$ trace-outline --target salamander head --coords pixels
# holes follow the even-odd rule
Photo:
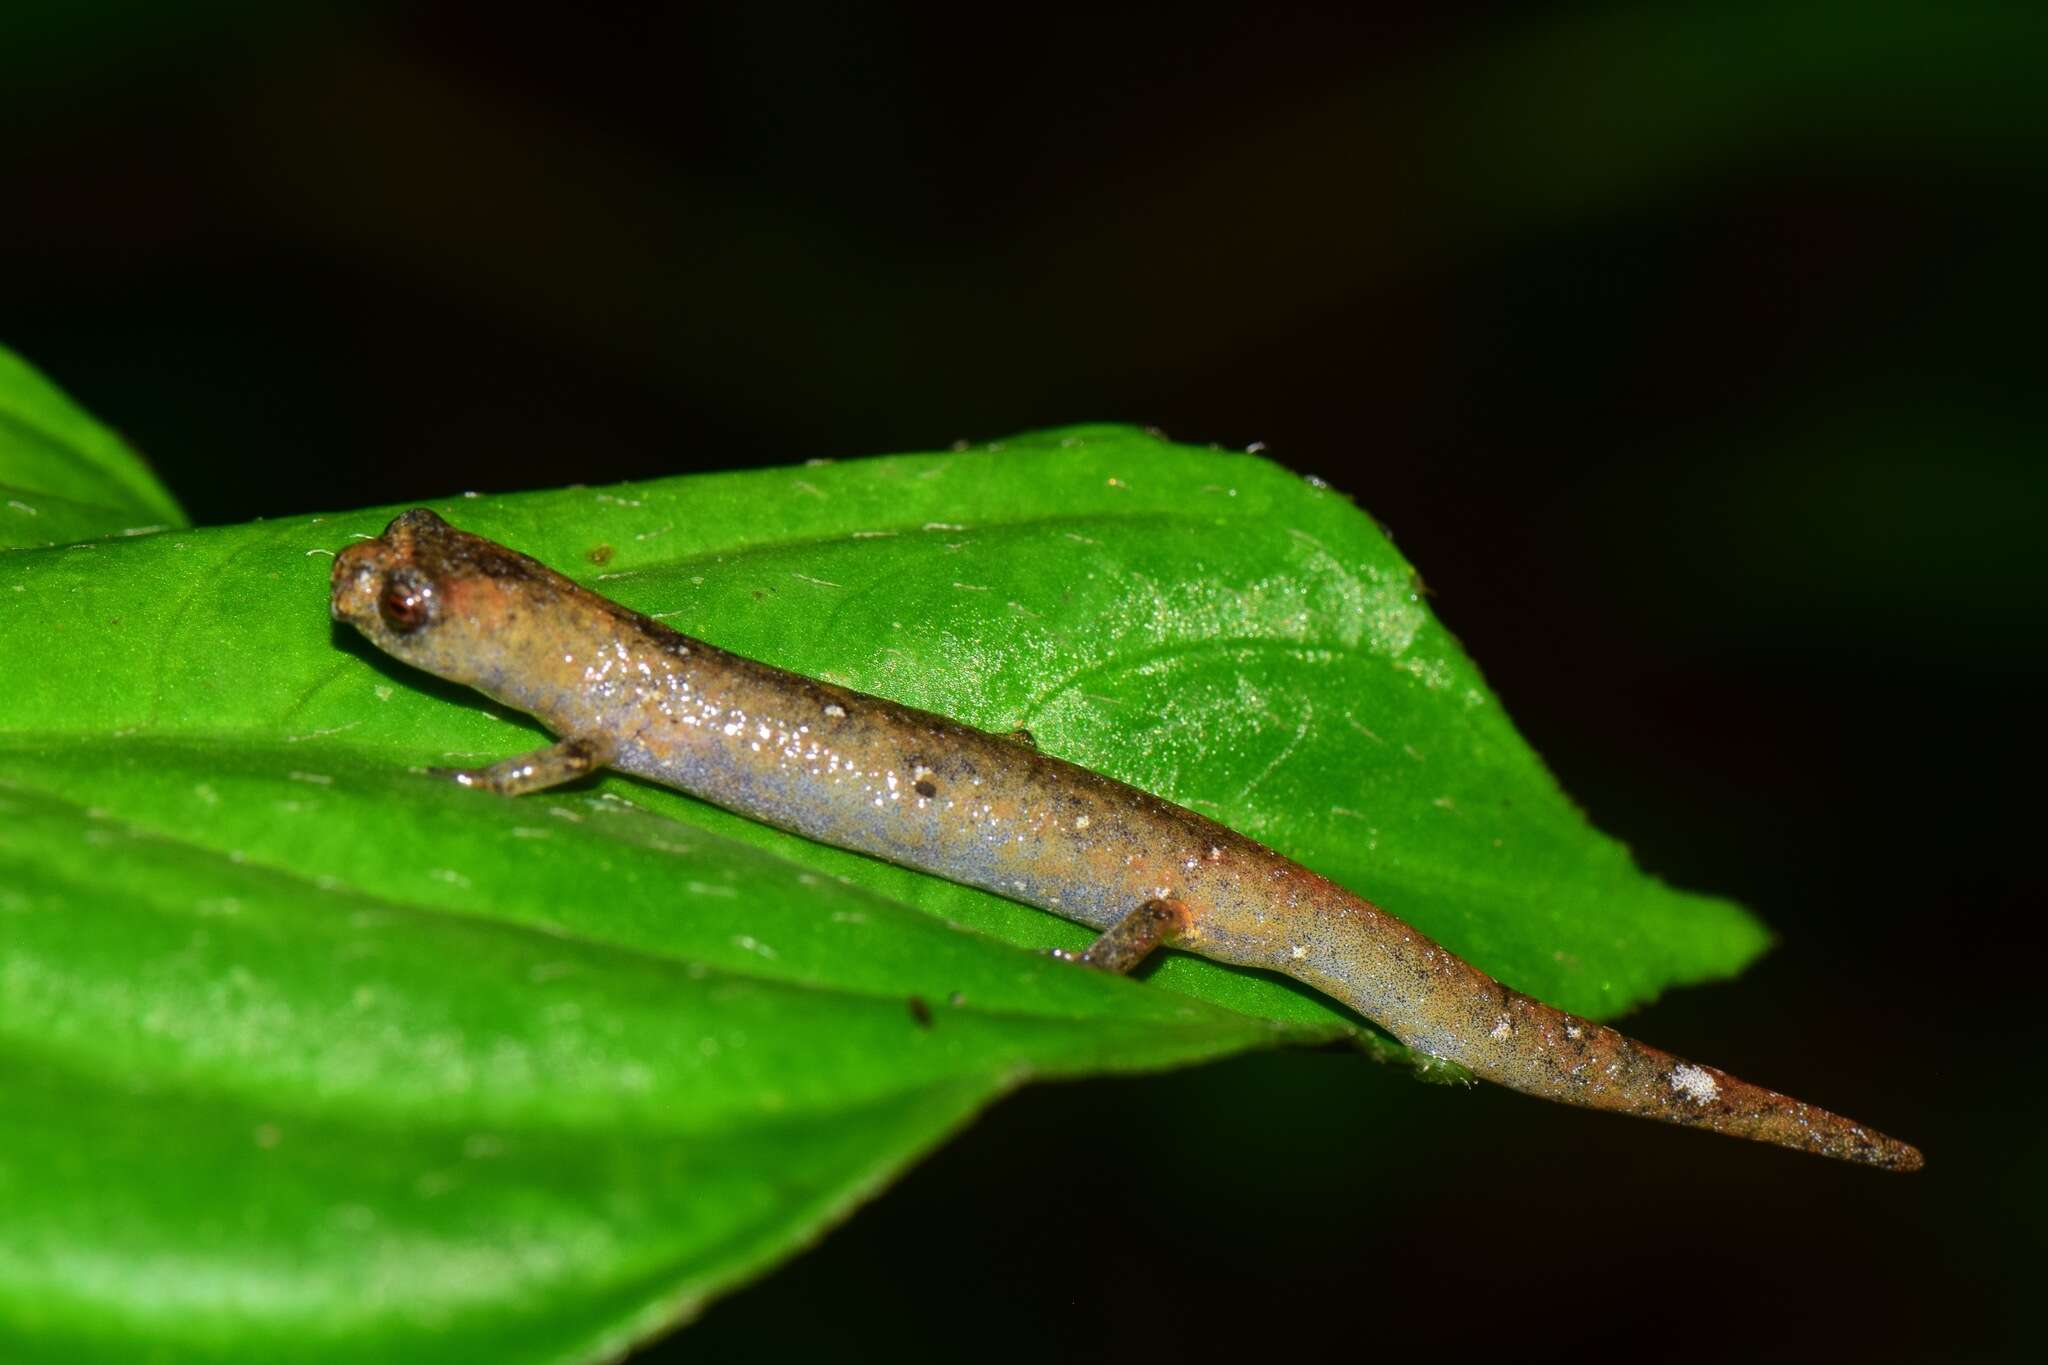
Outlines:
[[[488,688],[500,676],[506,660],[535,630],[546,628],[552,606],[577,593],[573,585],[537,561],[488,540],[457,529],[427,508],[415,508],[393,519],[380,537],[356,543],[337,553],[331,577],[331,611],[335,620],[350,623],[374,644],[395,657],[451,680]]]

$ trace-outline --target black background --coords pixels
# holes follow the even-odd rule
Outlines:
[[[1374,9],[685,6],[643,8],[37,1],[0,17],[0,336],[138,444],[198,521],[904,450],[1089,419],[1155,423],[1177,438],[1266,451],[1345,490],[1389,527],[1527,735],[1596,820],[1669,880],[1742,898],[1778,930],[1782,946],[1737,984],[1681,993],[1634,1017],[1631,1032],[1870,1121],[1924,1146],[1930,1169],[1906,1179],[1481,1091],[1432,1090],[1338,1052],[1258,1056],[1168,1077],[1036,1088],[1005,1102],[810,1253],[727,1299],[646,1361],[818,1352],[830,1358],[1512,1353],[1515,1359],[2001,1359],[2021,1354],[2043,1234],[2042,1023],[2031,932],[2042,902],[2036,721],[2043,659],[2042,181],[2048,29],[2035,6],[1844,3]]]

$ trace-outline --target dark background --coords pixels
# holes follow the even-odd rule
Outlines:
[[[921,8],[905,4],[506,8],[484,5],[16,0],[0,22],[0,336],[144,449],[198,521],[921,448],[1081,420],[1127,420],[1271,456],[1341,486],[1389,526],[1529,737],[1598,821],[1668,879],[1741,897],[1779,930],[1783,946],[1738,984],[1681,993],[1634,1018],[1632,1032],[1870,1121],[1923,1145],[1930,1169],[1905,1179],[1480,1091],[1432,1090],[1338,1052],[1261,1056],[1160,1078],[1036,1088],[1005,1103],[844,1228],[644,1359],[759,1357],[802,1348],[835,1358],[1511,1353],[1515,1359],[1976,1360],[2022,1355],[2043,1238],[2042,1014],[2030,935],[2043,903],[2036,745],[2044,637],[2043,177],[2048,13],[2039,4],[1745,3],[1384,10]]]

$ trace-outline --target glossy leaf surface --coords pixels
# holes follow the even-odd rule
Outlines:
[[[514,802],[454,788],[415,768],[508,755],[542,740],[530,723],[380,657],[326,619],[328,553],[388,520],[390,508],[0,554],[0,1159],[0,1338],[10,1359],[220,1356],[584,1360],[617,1350],[800,1247],[995,1096],[1027,1078],[1144,1069],[1356,1031],[1357,1020],[1291,984],[1174,955],[1137,982],[1071,969],[1036,950],[1085,942],[1085,931],[1019,905],[786,836],[626,778]],[[1025,437],[999,449],[429,503],[455,523],[532,553],[670,625],[748,654],[998,729],[1029,728],[1043,747],[1215,815],[1353,886],[1520,988],[1586,1014],[1612,1014],[1672,984],[1733,973],[1763,945],[1758,926],[1728,903],[1674,892],[1641,874],[1561,796],[1450,637],[1422,606],[1409,567],[1349,500],[1258,459],[1177,447],[1124,428]]]
[[[183,513],[145,465],[118,436],[83,412],[52,384],[4,347],[0,347],[0,549],[61,544],[97,536],[138,534],[185,525]]]

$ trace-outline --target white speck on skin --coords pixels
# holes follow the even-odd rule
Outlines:
[[[1697,1104],[1705,1105],[1718,1098],[1720,1091],[1719,1084],[1711,1074],[1704,1069],[1690,1064],[1682,1064],[1672,1072],[1671,1083],[1673,1088]]]
[[[1086,815],[1082,815],[1075,818],[1073,822],[1073,828],[1078,831],[1086,830],[1090,826],[1091,822],[1090,817]]]
[[[1510,1019],[1506,1014],[1498,1016],[1492,1028],[1489,1032],[1489,1037],[1496,1041],[1504,1041],[1512,1035],[1512,1024]]]
[[[1297,944],[1290,947],[1290,957],[1294,960],[1298,961],[1303,960],[1308,956],[1308,950],[1306,946]]]
[[[844,707],[835,702],[825,704],[823,709],[825,716],[836,718],[844,717],[847,713]]]

